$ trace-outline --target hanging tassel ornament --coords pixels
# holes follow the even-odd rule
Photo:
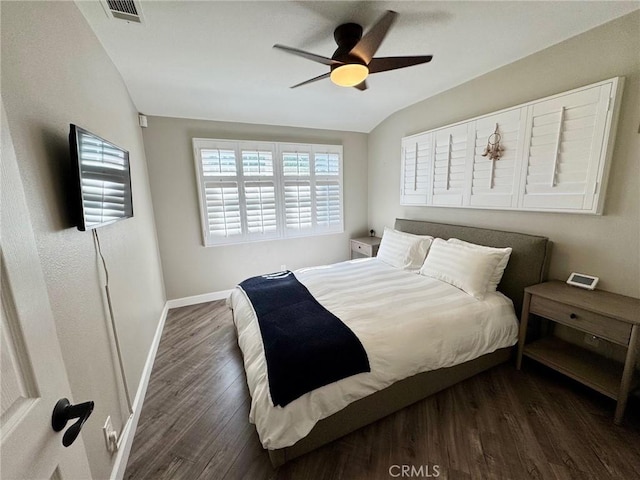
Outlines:
[[[498,123],[496,125],[494,133],[489,136],[487,145],[482,155],[484,157],[488,157],[492,160],[498,160],[502,155],[504,149],[500,144],[501,136],[498,132]]]

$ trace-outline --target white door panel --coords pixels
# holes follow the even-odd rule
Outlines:
[[[1,451],[0,475],[1,479],[89,479],[91,475],[82,439],[78,438],[68,449],[62,446],[62,432],[54,432],[51,425],[51,416],[56,402],[63,397],[71,398],[70,389],[58,341],[44,277],[39,260],[23,187],[9,131],[5,111],[2,105],[1,221],[0,244],[2,306],[0,310],[2,351],[0,358],[2,378],[0,447]]]

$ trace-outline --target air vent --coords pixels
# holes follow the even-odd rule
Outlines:
[[[135,0],[102,0],[101,2],[108,16],[115,19],[118,19],[136,23],[142,23],[142,14],[139,2]]]

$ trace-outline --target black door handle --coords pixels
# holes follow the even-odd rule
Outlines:
[[[82,427],[93,411],[94,406],[94,402],[90,401],[79,404],[72,405],[67,398],[62,398],[55,405],[52,416],[52,427],[54,431],[58,432],[64,429],[69,419],[79,418],[79,420],[70,427],[65,433],[63,437],[62,444],[66,447],[70,446],[75,440],[79,434]]]

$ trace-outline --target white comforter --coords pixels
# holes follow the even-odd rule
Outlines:
[[[249,420],[255,424],[264,449],[277,449],[289,446],[306,436],[318,421],[342,409],[350,403],[382,389],[397,381],[421,372],[453,366],[516,343],[518,326],[511,301],[500,293],[488,294],[483,301],[478,301],[455,287],[431,278],[393,268],[375,259],[362,259],[326,266],[301,269],[294,273],[322,305],[348,325],[361,341],[368,355],[372,372],[355,375],[312,391],[283,407],[274,407],[270,397],[264,351],[259,327],[252,307],[242,290],[238,287],[230,294],[229,303],[233,309],[239,345],[243,353],[247,380],[252,400]]]

